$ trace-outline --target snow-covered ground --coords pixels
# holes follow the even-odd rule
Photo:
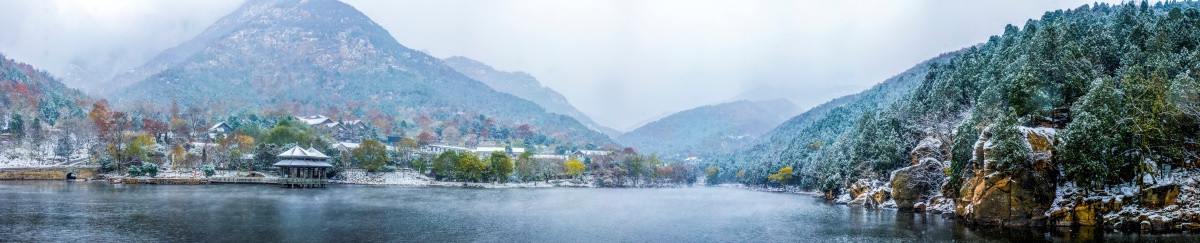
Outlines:
[[[74,152],[66,158],[55,155],[53,150],[54,146],[43,146],[38,150],[31,149],[29,146],[18,145],[11,142],[5,142],[0,145],[0,168],[19,168],[42,167],[72,165],[82,164],[87,161],[86,154],[86,150],[81,149]]]

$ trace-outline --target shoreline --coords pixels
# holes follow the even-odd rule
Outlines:
[[[725,183],[713,185],[696,185],[644,183],[637,187],[609,187],[599,186],[592,177],[516,183],[438,181],[411,171],[403,171],[383,173],[367,173],[359,171],[347,171],[339,180],[330,180],[329,184],[378,186],[499,189],[522,188],[673,188],[704,187],[727,188],[753,191],[811,196],[822,200],[830,205],[840,205],[871,210],[887,209],[916,214],[939,215],[959,219],[953,211],[930,209],[924,210],[907,210],[896,207],[894,203],[869,204],[835,198],[828,198],[820,192],[792,187],[779,187],[755,186],[733,183]],[[79,167],[57,166],[53,167],[21,168],[0,168],[0,173],[30,175],[28,171],[37,171],[36,176],[28,178],[0,177],[0,180],[11,180],[46,181],[57,180],[80,181],[100,181],[116,185],[142,184],[149,185],[200,185],[223,184],[265,184],[276,185],[274,182],[277,177],[253,173],[258,176],[245,176],[252,173],[231,171],[220,171],[216,176],[208,177],[184,171],[166,171],[155,177],[131,177],[98,173],[91,176],[68,180],[64,176],[67,172],[82,169],[96,169],[92,167]],[[1107,232],[1151,234],[1193,233],[1200,231],[1190,223],[1183,223],[1178,227],[1174,227],[1172,220],[1151,220],[1153,227],[1146,232],[1141,229],[1106,223],[1087,226],[1092,229]],[[1048,222],[1041,225],[1012,226],[974,224],[964,221],[958,221],[965,226],[999,229],[1038,230],[1053,232],[1077,227]],[[1137,217],[1164,218],[1176,210],[1155,210],[1153,211],[1138,211]],[[1122,222],[1114,218],[1106,218],[1105,221]]]

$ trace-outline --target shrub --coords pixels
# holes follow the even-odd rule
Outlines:
[[[152,163],[143,163],[141,167],[141,172],[150,177],[154,177],[157,175],[158,171],[158,167],[156,164]]]
[[[127,168],[127,172],[128,176],[133,177],[138,177],[143,175],[144,174],[140,166],[131,166]]]
[[[107,155],[102,155],[99,161],[101,173],[105,173],[110,172],[117,170],[117,165],[112,158]]]
[[[215,175],[215,170],[213,166],[211,165],[205,165],[200,169],[206,177],[210,177],[214,175]]]

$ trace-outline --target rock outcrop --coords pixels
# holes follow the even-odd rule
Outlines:
[[[938,160],[931,158],[924,158],[920,164],[907,167],[897,170],[892,173],[890,184],[892,191],[892,196],[895,201],[897,207],[903,209],[913,209],[916,204],[923,202],[935,196],[936,188],[941,185],[946,176],[942,164]]]
[[[848,199],[845,203],[853,205],[872,206],[882,206],[889,203],[892,198],[892,190],[881,181],[875,180],[860,179],[851,185],[847,191]]]
[[[1125,197],[1106,195],[1098,195],[1094,194],[1088,197],[1084,197],[1080,191],[1060,188],[1054,207],[1047,212],[1048,223],[1054,226],[1062,227],[1083,226],[1099,226],[1105,223],[1104,215],[1116,211],[1121,210],[1127,200]]]
[[[1138,196],[1138,202],[1140,206],[1149,209],[1159,209],[1169,205],[1173,205],[1178,197],[1180,192],[1180,186],[1176,184],[1168,184],[1166,185],[1160,185],[1147,188],[1141,191]]]
[[[916,147],[910,152],[911,160],[910,165],[917,165],[921,164],[922,160],[928,159],[932,159],[945,162],[949,154],[949,147],[940,140],[934,137],[926,137],[920,141]]]
[[[1030,147],[1031,155],[1027,161],[1016,166],[1014,170],[999,170],[992,163],[993,158],[992,149],[994,145],[990,142],[992,134],[990,126],[982,132],[974,148],[974,155],[967,167],[964,183],[959,192],[955,210],[955,214],[969,223],[984,225],[1024,226],[1035,225],[1045,225],[1047,217],[1046,213],[1051,207],[1055,198],[1059,173],[1052,160],[1054,151],[1055,130],[1051,128],[1033,128],[1023,127],[1019,129],[1024,138],[1025,144]]]
[[[890,185],[893,199],[897,207],[901,209],[912,209],[918,211],[924,211],[930,200],[940,195],[936,190],[946,178],[945,165],[944,161],[949,153],[948,147],[939,140],[933,137],[925,137],[910,153],[912,165],[892,172],[890,179]]]

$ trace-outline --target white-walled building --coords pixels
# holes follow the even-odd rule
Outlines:
[[[472,150],[464,147],[460,147],[447,145],[442,145],[432,144],[430,145],[421,146],[421,153],[428,154],[437,155],[448,151],[465,152],[472,151]]]
[[[497,151],[502,152],[508,153],[510,155],[517,155],[521,154],[525,152],[525,148],[519,147],[512,147],[511,152],[506,149],[506,147],[477,147],[474,152],[481,155],[490,154]]]

